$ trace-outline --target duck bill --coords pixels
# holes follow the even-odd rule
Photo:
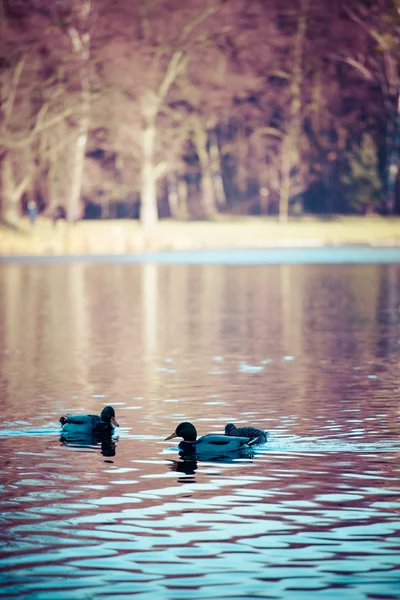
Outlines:
[[[164,441],[165,441],[178,437],[176,433],[176,432],[175,430],[172,434],[167,437],[166,437]]]
[[[115,427],[119,427],[119,425],[115,418],[116,417],[111,417],[111,421],[112,423]]]

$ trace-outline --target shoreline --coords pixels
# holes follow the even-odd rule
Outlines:
[[[243,266],[280,265],[293,265],[306,264],[310,265],[377,264],[396,265],[400,264],[400,245],[395,247],[358,245],[325,246],[321,247],[314,246],[293,248],[262,248],[202,250],[176,250],[125,254],[59,255],[51,255],[0,256],[0,264],[64,264],[68,263],[146,265],[239,265]]]
[[[277,223],[276,218],[260,217],[243,217],[217,220],[210,222],[199,221],[183,222],[165,220],[148,229],[141,228],[137,221],[82,221],[75,224],[60,222],[55,226],[47,220],[41,218],[32,228],[26,219],[21,221],[20,230],[14,230],[0,225],[0,257],[39,257],[122,256],[156,252],[182,251],[263,250],[318,248],[344,246],[364,246],[374,248],[400,248],[400,217],[340,217],[330,220],[323,220],[313,217],[293,218],[284,224]]]

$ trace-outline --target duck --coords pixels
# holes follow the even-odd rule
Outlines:
[[[197,439],[197,431],[194,425],[189,422],[181,422],[174,432],[165,438],[165,441],[178,437],[183,438],[179,445],[179,450],[189,453],[216,454],[216,453],[225,455],[226,453],[235,452],[246,449],[251,447],[254,442],[249,436],[231,436],[219,434],[208,434]]]
[[[100,434],[114,431],[114,427],[120,427],[115,418],[115,409],[111,406],[106,406],[102,411],[100,415],[73,415],[69,414],[62,416],[59,420],[62,427],[62,434],[85,435]]]
[[[262,444],[268,441],[268,433],[262,430],[252,427],[241,427],[237,428],[234,423],[228,423],[225,427],[225,435],[230,436],[237,437],[235,436],[244,437],[248,437],[252,439],[252,444]]]
[[[248,437],[252,439],[252,445],[257,444],[264,444],[268,439],[268,433],[261,429],[257,429],[254,427],[238,427],[233,423],[228,423],[225,427],[225,435],[231,436]]]

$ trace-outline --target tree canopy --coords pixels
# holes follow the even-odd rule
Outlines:
[[[58,206],[70,221],[85,216],[139,216],[144,225],[151,225],[161,216],[213,218],[217,213],[278,214],[282,220],[305,211],[321,213],[399,213],[398,176],[400,134],[399,7],[397,0],[270,0],[184,0],[0,0],[0,128],[1,218],[15,221],[32,198],[44,214],[52,214]]]

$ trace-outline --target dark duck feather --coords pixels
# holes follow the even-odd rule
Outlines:
[[[191,423],[183,422],[178,426],[174,432],[164,440],[172,439],[176,437],[180,437],[184,440],[179,443],[179,449],[188,454],[191,452],[195,454],[224,454],[237,451],[243,449],[250,448],[253,443],[249,436],[230,436],[218,434],[208,434],[197,439],[197,432],[195,428]]]
[[[119,426],[115,418],[115,412],[114,408],[110,406],[106,406],[102,411],[100,416],[96,415],[72,415],[68,414],[60,418],[59,421],[62,427],[62,434],[72,434],[83,435],[100,434],[110,432],[112,432],[115,426]]]
[[[231,436],[235,437],[237,436],[242,437],[246,437],[250,438],[253,444],[261,444],[267,442],[268,436],[267,432],[253,427],[242,427],[238,428],[232,423],[228,423],[225,427],[225,436]]]

